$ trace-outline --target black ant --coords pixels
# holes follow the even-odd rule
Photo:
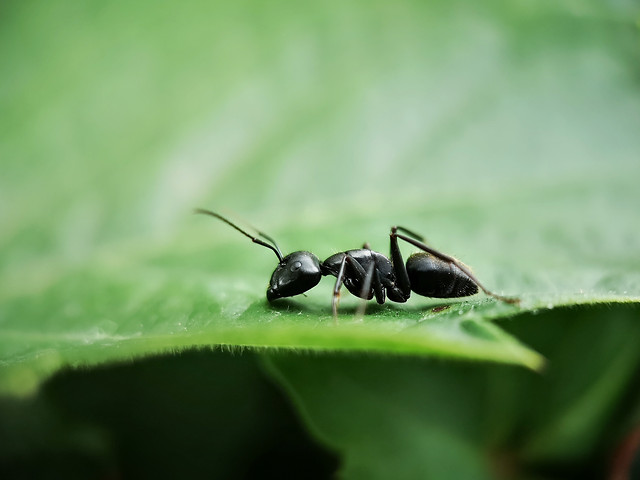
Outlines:
[[[507,303],[518,304],[520,300],[495,294],[484,287],[463,263],[426,245],[423,237],[403,227],[393,226],[390,232],[391,259],[370,249],[366,243],[362,248],[334,254],[322,262],[311,252],[299,251],[283,256],[275,241],[263,232],[256,231],[264,240],[251,235],[221,215],[205,209],[195,209],[196,213],[210,215],[226,223],[256,243],[272,250],[278,258],[279,262],[271,277],[266,295],[269,302],[282,298],[301,294],[317,285],[322,276],[332,275],[336,277],[332,300],[332,312],[336,317],[338,298],[343,284],[354,296],[370,301],[374,296],[379,304],[384,304],[385,297],[394,302],[405,303],[409,298],[412,291],[422,296],[436,298],[458,298],[477,294],[479,288],[490,296]],[[424,251],[410,255],[405,265],[398,245],[398,238]]]

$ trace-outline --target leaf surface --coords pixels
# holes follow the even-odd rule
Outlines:
[[[545,359],[491,321],[568,305],[637,303],[640,298],[640,237],[638,233],[640,124],[637,70],[637,9],[587,3],[580,15],[567,7],[545,4],[529,8],[490,2],[483,7],[460,2],[405,2],[394,8],[383,2],[294,8],[285,3],[242,2],[233,6],[195,2],[149,8],[142,2],[115,2],[102,9],[62,3],[55,9],[38,2],[5,7],[0,45],[2,107],[0,151],[0,390],[17,393],[33,391],[44,377],[65,366],[82,366],[204,345],[329,350],[437,356],[516,364],[539,370]],[[370,306],[362,320],[354,316],[358,303],[344,295],[338,325],[330,317],[331,281],[326,279],[307,296],[269,307],[263,293],[276,259],[224,225],[189,213],[196,206],[216,209],[270,232],[286,251],[308,249],[322,258],[370,242],[375,251],[388,252],[388,228],[396,223],[424,233],[430,244],[465,261],[490,290],[523,298],[520,309],[481,296],[446,303],[414,296],[406,306]]]

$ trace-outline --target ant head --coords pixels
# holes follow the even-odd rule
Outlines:
[[[224,222],[257,244],[272,250],[278,258],[279,263],[272,275],[267,293],[267,299],[271,301],[279,298],[293,296],[305,292],[318,284],[322,275],[318,258],[310,252],[304,251],[295,252],[284,257],[276,243],[270,236],[257,230],[258,236],[262,237],[264,240],[250,234],[226,218],[217,213],[203,209],[196,209],[195,213],[208,215]]]
[[[300,294],[312,288],[318,284],[322,276],[319,263],[319,259],[312,253],[305,251],[298,251],[285,256],[276,268],[272,275],[267,293],[267,299],[270,301],[284,297],[288,297]]]

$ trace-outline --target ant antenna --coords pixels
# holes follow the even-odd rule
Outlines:
[[[268,248],[272,250],[277,256],[281,263],[283,259],[283,256],[275,241],[269,236],[263,233],[264,232],[257,231],[258,235],[273,243],[272,245],[261,240],[251,235],[245,231],[240,228],[229,220],[222,216],[214,212],[205,209],[197,208],[194,211],[194,213],[208,215],[218,219],[224,222],[252,240],[255,243]]]
[[[276,250],[279,257],[279,258],[283,257],[283,256],[275,240],[267,234],[256,229],[252,226],[252,227],[258,234],[260,236],[272,243]]]

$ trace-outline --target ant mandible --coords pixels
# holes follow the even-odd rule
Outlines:
[[[412,291],[421,296],[436,298],[458,298],[477,294],[479,288],[490,296],[509,304],[518,304],[520,300],[495,294],[484,287],[463,263],[426,245],[423,237],[403,227],[393,226],[390,232],[390,244],[391,258],[370,249],[366,243],[362,248],[334,254],[322,262],[311,252],[299,251],[283,256],[275,241],[265,233],[256,231],[264,240],[251,235],[221,215],[205,209],[196,209],[195,213],[209,215],[226,223],[256,243],[272,250],[278,258],[279,262],[271,277],[266,295],[269,302],[282,298],[301,294],[317,285],[322,276],[332,275],[336,277],[332,300],[332,314],[337,317],[337,306],[342,284],[354,295],[365,300],[371,300],[374,296],[379,304],[383,304],[386,298],[394,302],[405,303],[409,298]],[[398,238],[422,250],[410,256],[405,264],[398,245]]]

